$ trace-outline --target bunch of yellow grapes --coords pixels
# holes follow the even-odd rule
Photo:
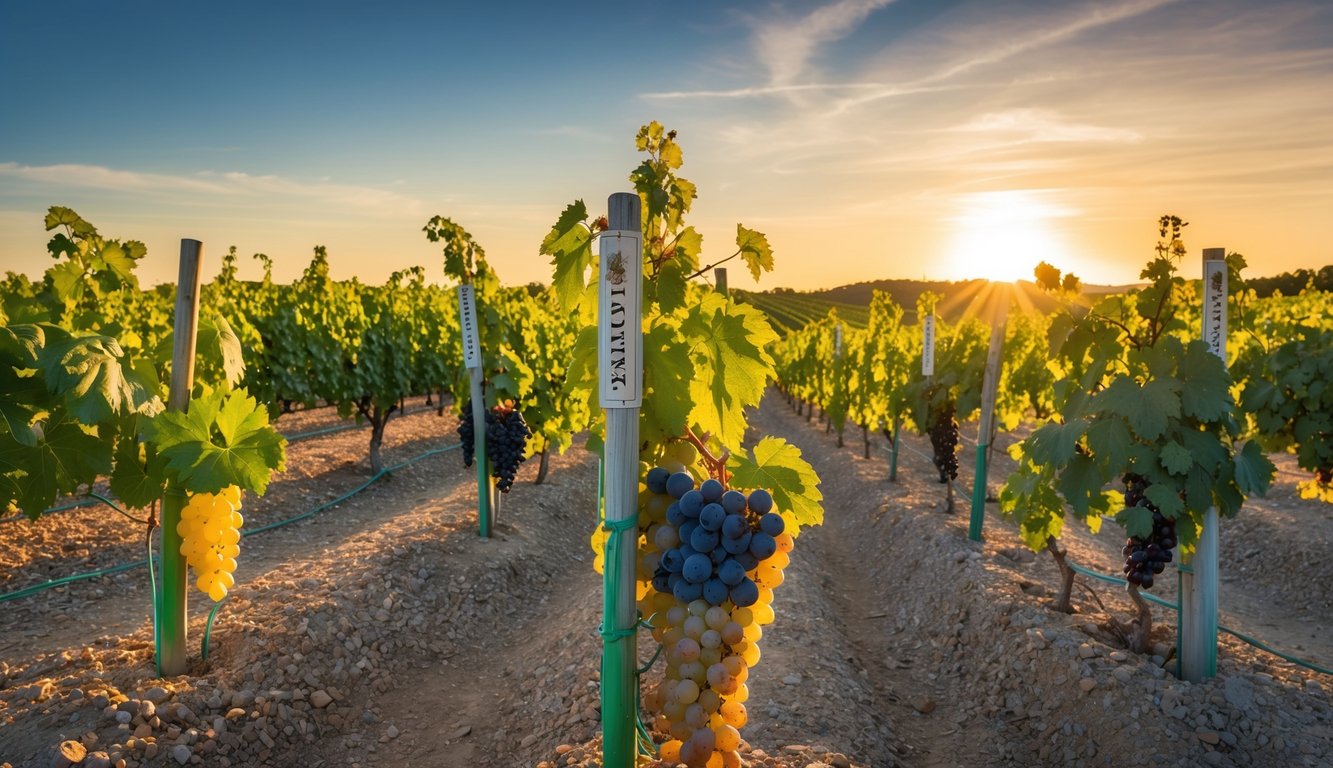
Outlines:
[[[236,558],[239,554],[240,529],[243,523],[240,488],[230,486],[217,493],[200,493],[191,495],[182,511],[177,531],[182,538],[181,553],[197,575],[196,587],[215,601],[221,601],[234,584],[234,572],[237,566]]]

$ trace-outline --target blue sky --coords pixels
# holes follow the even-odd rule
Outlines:
[[[631,141],[637,126],[654,118],[680,131],[687,177],[700,184],[694,221],[705,234],[705,257],[725,257],[737,221],[768,233],[779,268],[760,285],[813,288],[882,277],[1026,276],[1039,257],[1098,282],[1128,282],[1151,253],[1156,216],[1171,211],[1191,220],[1187,244],[1242,250],[1260,274],[1333,263],[1333,5],[1328,2],[1007,2],[840,1],[803,3],[527,4],[234,3],[66,2],[58,14],[35,2],[0,6],[0,268],[39,273],[47,265],[40,217],[49,204],[71,205],[109,236],[145,240],[151,253],[143,271],[150,282],[171,278],[179,237],[202,238],[213,269],[228,245],[274,256],[280,278],[297,276],[317,243],[328,246],[336,275],[381,281],[395,268],[424,263],[438,276],[439,256],[419,230],[434,213],[452,217],[476,235],[507,282],[550,279],[537,244],[565,204],[579,197],[598,209],[637,162]]]

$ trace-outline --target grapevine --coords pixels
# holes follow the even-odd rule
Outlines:
[[[702,236],[684,221],[696,197],[694,185],[676,174],[683,158],[674,133],[653,122],[639,131],[635,144],[646,156],[630,177],[642,201],[643,355],[644,398],[639,414],[640,461],[655,468],[641,492],[639,584],[640,611],[649,617],[668,654],[668,679],[647,697],[650,709],[660,709],[659,731],[666,731],[660,755],[695,766],[738,765],[739,728],[746,722],[744,681],[758,655],[759,619],[772,620],[771,588],[782,581],[777,540],[823,520],[816,475],[797,450],[779,438],[766,437],[753,446],[745,446],[746,409],[758,404],[775,372],[768,348],[778,338],[761,313],[693,282],[701,273]],[[565,388],[596,407],[596,288],[585,283],[585,274],[598,271],[592,241],[604,225],[579,200],[565,210],[542,245],[554,261],[553,286],[563,311],[581,320]],[[740,257],[756,280],[773,266],[773,255],[764,234],[737,225],[736,251],[709,266]],[[717,501],[699,504],[698,515],[708,508],[708,526],[680,515],[678,496],[702,503],[705,492]],[[727,489],[765,489],[783,524],[776,537],[766,531],[765,492]],[[592,535],[595,568],[603,568],[609,531],[601,525]],[[602,450],[599,421],[588,440],[590,449]],[[682,549],[682,532],[710,553]],[[726,702],[720,691],[737,687]],[[731,504],[734,520],[728,523],[727,504]],[[722,535],[721,525],[740,537]],[[674,503],[673,524],[666,518]]]

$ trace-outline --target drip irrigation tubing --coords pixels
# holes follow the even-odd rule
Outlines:
[[[1256,648],[1274,655],[1297,666],[1323,674],[1333,676],[1333,668],[1326,667],[1295,656],[1275,648],[1257,639],[1219,623],[1218,629]],[[1121,586],[1128,586],[1124,579],[1090,570],[1066,558],[1067,564],[1076,572],[1104,582]],[[1177,612],[1180,608],[1177,604],[1145,592],[1139,592],[1140,596],[1150,602]],[[908,450],[933,464],[933,458],[909,446],[902,445]],[[969,496],[971,492],[965,492],[955,483],[955,490]]]
[[[368,427],[369,423],[352,423],[332,426],[284,436],[288,443],[299,442],[324,435]],[[95,505],[100,502],[95,499],[82,499],[50,508],[44,511],[43,515],[47,515]],[[0,518],[0,524],[15,522],[26,518],[25,513],[20,512]],[[436,406],[423,406],[419,408],[403,412],[398,418],[414,415],[429,410],[436,410]]]
[[[244,538],[285,526],[303,520],[343,502],[363,491],[389,473],[431,457],[460,448],[461,442],[430,450],[404,461],[385,468],[355,488],[306,512],[257,528],[241,532]],[[74,574],[27,587],[0,595],[0,603],[10,602],[35,595],[50,589],[81,581],[91,580],[146,566],[150,562],[148,558],[92,571]]]

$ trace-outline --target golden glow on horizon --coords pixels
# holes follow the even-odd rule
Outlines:
[[[1039,192],[1030,190],[1007,190],[966,195],[960,203],[961,211],[952,221],[954,232],[949,254],[951,271],[955,279],[981,278],[1001,282],[1011,282],[1021,279],[1032,280],[1034,267],[1041,261],[1049,262],[1064,271],[1069,268],[1070,254],[1058,232],[1050,224],[1051,219],[1068,215],[1068,209],[1044,201]]]

